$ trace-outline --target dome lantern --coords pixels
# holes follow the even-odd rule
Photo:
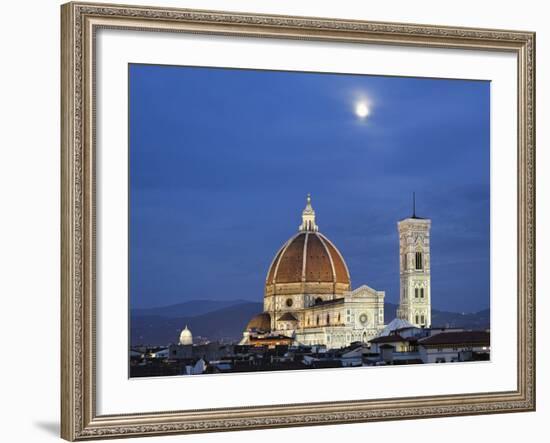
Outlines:
[[[308,192],[307,197],[306,206],[302,213],[302,223],[299,228],[299,232],[318,232],[318,227],[315,221],[315,212],[311,204],[311,196]]]

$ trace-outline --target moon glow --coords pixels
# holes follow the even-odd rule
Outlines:
[[[361,102],[357,103],[355,108],[355,112],[358,117],[362,119],[366,118],[369,114],[369,110],[368,106],[365,103]]]

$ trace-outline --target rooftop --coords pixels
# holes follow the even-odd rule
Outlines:
[[[297,321],[296,317],[291,313],[290,312],[286,312],[277,320],[282,321]]]
[[[404,338],[400,335],[398,334],[390,334],[392,335],[380,336],[375,338],[371,340],[370,339],[370,343],[385,343],[404,342],[408,342],[412,340],[410,339]],[[416,341],[416,339],[413,340]]]
[[[450,332],[442,332],[432,336],[419,340],[419,344],[425,346],[446,345],[473,344],[490,346],[490,333],[485,331],[452,331]]]
[[[343,303],[345,299],[342,296],[341,298],[337,298],[330,300],[324,300],[316,301],[313,307],[318,306],[323,306],[332,304],[336,304]]]

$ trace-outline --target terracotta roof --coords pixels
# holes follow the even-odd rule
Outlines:
[[[282,321],[298,321],[295,316],[291,313],[290,312],[286,312],[277,320]]]
[[[266,284],[313,282],[341,283],[351,286],[348,269],[341,255],[335,246],[323,235],[318,232],[301,232],[292,238],[279,250],[274,259],[267,274]]]
[[[310,308],[314,308],[320,306],[324,306],[334,304],[340,304],[344,303],[345,299],[344,297],[339,297],[341,298],[337,298],[330,300],[324,300],[316,301],[315,304]]]
[[[339,259],[333,260],[336,277],[337,282],[344,282],[349,283],[350,278],[349,277],[349,272],[343,258],[338,250],[331,241],[327,238],[323,236],[323,238],[325,245],[333,257],[337,257]]]
[[[390,334],[392,335],[382,336],[376,337],[369,341],[371,343],[384,343],[403,342],[408,342],[409,340],[410,339],[403,338],[401,335],[397,334]]]
[[[442,332],[419,340],[419,344],[425,346],[458,345],[462,344],[469,345],[474,345],[472,344],[490,346],[490,333],[485,331],[461,331],[459,332]]]
[[[269,269],[266,281],[268,282],[272,282],[277,267],[276,265],[279,261],[280,257],[284,251],[286,246],[286,244],[284,244],[277,253]]]
[[[318,282],[332,282],[335,280],[331,263],[330,253],[322,242],[319,235],[316,234],[306,233],[307,239],[308,239],[307,246],[305,266],[305,281]]]
[[[295,237],[290,242],[281,252],[279,259],[275,264],[276,268],[273,272],[273,279],[275,283],[281,283],[302,282],[303,253],[305,240],[308,236],[308,234],[304,233]]]
[[[266,332],[271,330],[271,317],[269,313],[264,312],[256,315],[249,321],[246,327],[246,330],[249,331],[253,330],[258,331]]]

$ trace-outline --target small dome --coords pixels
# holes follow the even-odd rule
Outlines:
[[[269,332],[271,329],[271,317],[269,313],[265,313],[258,314],[251,319],[248,323],[246,327],[246,331]]]
[[[181,332],[179,340],[180,345],[192,345],[193,343],[193,339],[191,331],[188,329],[187,324],[184,329]]]

